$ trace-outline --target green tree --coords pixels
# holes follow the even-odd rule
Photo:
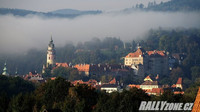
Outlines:
[[[61,106],[59,105],[56,106],[57,103],[58,105],[59,103],[64,101],[68,94],[69,86],[70,88],[70,83],[68,82],[64,79],[60,77],[59,77],[54,80],[49,80],[45,83],[38,87],[35,92],[37,102],[37,106],[39,109],[43,106],[41,105],[45,105],[47,109],[52,109],[53,106],[57,107],[57,106]]]
[[[195,79],[199,78],[200,76],[200,66],[194,66],[191,68],[191,72],[192,80],[195,81]]]
[[[27,93],[25,94],[19,93],[17,96],[13,97],[9,105],[9,109],[7,110],[14,112],[31,112],[33,109],[35,102],[35,100],[32,94],[27,94]]]

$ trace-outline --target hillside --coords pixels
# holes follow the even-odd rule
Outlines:
[[[70,9],[64,9],[48,12],[40,12],[28,10],[20,9],[14,9],[4,8],[0,8],[0,15],[5,15],[10,14],[16,16],[21,16],[21,17],[29,15],[36,15],[46,17],[50,17],[50,18],[54,17],[65,18],[72,18],[83,15],[98,14],[102,13],[103,12],[98,10],[96,11],[82,11]]]
[[[137,10],[148,11],[156,11],[169,12],[184,11],[200,11],[200,1],[198,0],[172,0],[167,2],[162,2],[159,4],[158,5],[155,1],[153,2],[149,2],[147,7],[146,8],[144,4],[137,4],[131,8],[127,8],[122,11],[128,12],[126,11],[133,11]]]

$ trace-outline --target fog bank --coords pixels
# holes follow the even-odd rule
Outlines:
[[[170,13],[164,12],[148,12],[139,11],[127,14],[121,13],[105,13],[98,15],[89,15],[78,17],[74,19],[52,18],[50,19],[37,16],[17,17],[10,15],[0,16],[0,52],[22,52],[32,48],[42,49],[46,49],[51,36],[51,34],[57,47],[58,46],[62,46],[66,43],[72,42],[75,43],[81,41],[86,41],[92,38],[96,37],[100,38],[109,37],[119,37],[121,40],[126,41],[131,40],[138,37],[143,38],[146,33],[147,33],[149,29],[153,28],[154,29],[160,27],[175,28],[179,27],[190,28],[200,28],[200,14],[196,12],[185,13],[183,12]]]

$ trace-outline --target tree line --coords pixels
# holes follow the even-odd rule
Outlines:
[[[124,90],[120,93],[116,92],[109,94],[104,91],[100,91],[90,86],[78,84],[79,85],[74,86],[68,82],[63,78],[59,77],[54,80],[49,80],[46,82],[39,85],[35,85],[29,82],[23,80],[18,77],[13,78],[13,77],[0,76],[0,111],[5,112],[31,112],[31,111],[35,112],[39,112],[45,109],[50,110],[55,110],[65,112],[86,112],[84,111],[91,112],[107,112],[114,111],[119,112],[124,111],[122,112],[138,111],[141,101],[149,101],[151,100],[156,101],[179,102],[184,103],[189,102],[193,102],[196,96],[196,92],[190,92],[199,87],[200,83],[196,83],[188,89],[184,95],[180,94],[174,94],[170,91],[166,91],[160,96],[150,96],[146,94],[143,90],[135,88],[128,90]],[[15,87],[14,88],[10,88],[14,83]],[[19,91],[17,90],[23,87],[23,90]],[[7,87],[3,88],[5,84]],[[7,82],[3,81],[7,79]],[[15,84],[17,83],[23,83],[21,84]],[[12,91],[17,91],[17,93]]]

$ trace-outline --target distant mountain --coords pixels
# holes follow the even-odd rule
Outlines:
[[[98,10],[94,11],[83,11],[71,9],[61,9],[59,10],[52,11],[49,13],[58,14],[75,14],[79,15],[88,14],[98,14],[103,12]]]
[[[53,17],[68,18],[72,18],[83,15],[87,15],[91,14],[92,15],[96,14],[100,14],[103,12],[98,10],[96,11],[82,11],[71,9],[62,9],[50,12],[40,12],[28,10],[20,9],[16,9],[4,8],[0,8],[0,15],[4,15],[11,14],[15,16],[20,16],[35,15],[46,17]]]

